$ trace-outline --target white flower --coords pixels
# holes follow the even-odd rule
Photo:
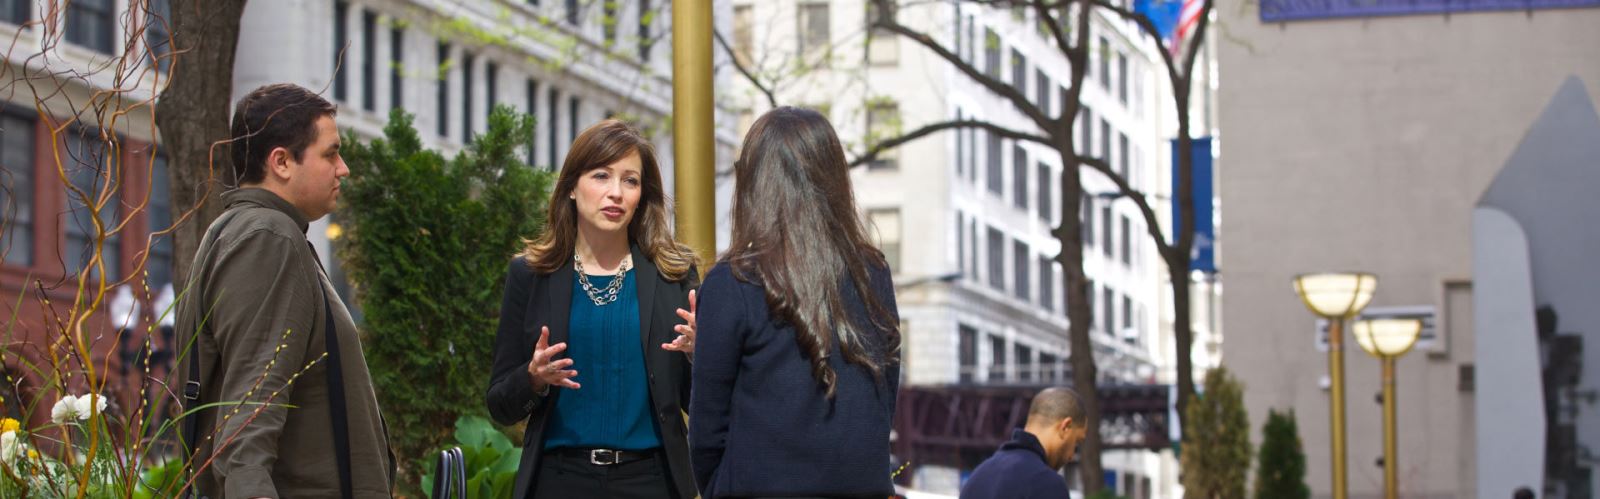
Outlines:
[[[23,446],[15,431],[8,431],[0,434],[0,461],[6,464],[10,464],[15,462],[22,452]]]
[[[70,395],[65,395],[52,407],[51,414],[52,421],[58,424],[63,424],[79,417],[77,397]]]
[[[93,414],[99,413],[103,413],[107,407],[107,403],[104,397],[98,394],[87,394],[76,399],[76,406],[77,418],[81,420],[89,420]]]

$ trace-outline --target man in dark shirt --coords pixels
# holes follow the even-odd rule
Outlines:
[[[1013,430],[1012,440],[1001,445],[997,452],[975,469],[961,490],[962,499],[999,499],[1070,498],[1070,492],[1058,470],[1072,459],[1077,445],[1087,436],[1086,417],[1079,396],[1070,388],[1054,387],[1042,391],[1032,400],[1025,428]]]

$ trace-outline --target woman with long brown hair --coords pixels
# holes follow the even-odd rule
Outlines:
[[[758,119],[749,131],[735,166],[732,243],[702,284],[690,419],[690,436],[696,480],[704,497],[822,496],[833,497],[886,497],[892,495],[889,435],[899,377],[900,335],[889,269],[882,254],[871,245],[858,215],[842,148],[830,124],[817,112],[781,106]]]
[[[634,129],[614,119],[591,126],[574,141],[551,194],[545,230],[511,261],[505,285],[487,404],[493,418],[506,425],[527,421],[523,454],[514,489],[516,499],[549,497],[694,498],[683,413],[689,394],[689,357],[694,349],[693,290],[698,282],[693,251],[671,238],[665,191],[652,145]]]

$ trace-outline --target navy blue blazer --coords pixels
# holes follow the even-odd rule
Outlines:
[[[549,327],[549,345],[568,341],[574,270],[569,264],[548,275],[536,274],[521,257],[511,260],[504,289],[500,323],[496,335],[495,356],[486,401],[492,419],[505,426],[527,421],[522,457],[513,491],[514,499],[524,499],[532,488],[538,469],[546,422],[563,389],[552,387],[548,395],[540,398],[533,390],[527,369],[542,326]],[[678,336],[673,327],[684,322],[675,314],[678,308],[688,309],[688,292],[698,286],[698,272],[692,267],[684,280],[674,282],[663,279],[654,263],[635,245],[632,249],[640,316],[640,339],[644,352],[651,405],[658,420],[663,453],[667,462],[672,484],[682,499],[697,496],[688,457],[687,432],[682,415],[688,405],[690,368],[685,354],[661,349],[661,344],[670,342]]]
[[[899,380],[899,351],[882,354],[888,361],[879,383],[865,367],[845,362],[835,335],[828,361],[837,374],[835,399],[827,400],[823,386],[813,376],[810,364],[796,343],[794,328],[771,317],[761,285],[738,281],[726,264],[718,264],[708,274],[700,290],[690,418],[690,442],[696,480],[705,499],[729,496],[891,496],[890,432]],[[869,269],[871,291],[890,311],[889,324],[898,324],[892,282],[887,269]],[[843,302],[858,324],[868,324],[865,304],[853,286],[844,286]],[[872,343],[869,352],[882,350],[879,344]]]

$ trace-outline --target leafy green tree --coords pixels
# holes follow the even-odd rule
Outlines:
[[[517,150],[531,129],[534,121],[501,105],[491,113],[487,133],[474,138],[467,148],[448,161],[437,151],[424,149],[410,115],[398,110],[392,113],[383,138],[366,143],[347,133],[344,157],[351,170],[337,217],[339,252],[364,316],[362,327],[367,358],[401,470],[401,491],[415,491],[422,474],[431,468],[434,452],[449,438],[459,416],[486,414],[483,402],[507,263],[525,238],[532,237],[542,225],[552,176],[524,166]]]
[[[1192,499],[1244,499],[1246,495],[1246,477],[1251,461],[1248,417],[1242,399],[1243,385],[1224,367],[1220,366],[1209,371],[1205,379],[1203,394],[1188,406],[1180,460],[1181,481],[1185,489],[1185,497]]]
[[[1281,413],[1271,409],[1263,428],[1263,437],[1258,456],[1258,465],[1255,483],[1255,498],[1260,499],[1309,499],[1310,491],[1305,482],[1306,460],[1302,444],[1298,434],[1296,418],[1292,410]]]

